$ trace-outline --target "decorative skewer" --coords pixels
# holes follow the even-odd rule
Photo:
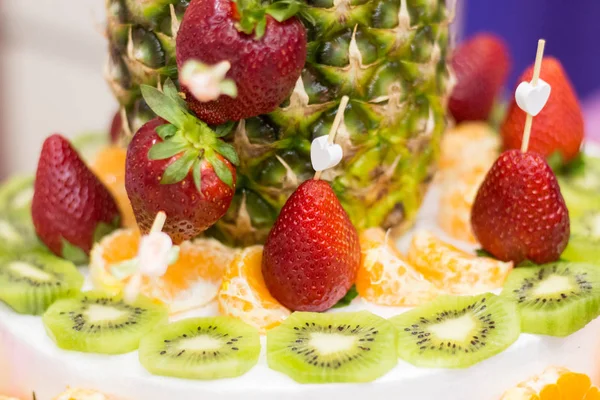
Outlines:
[[[328,155],[332,161],[326,169],[331,167],[338,163],[340,159],[336,160],[333,155],[334,147],[340,145],[334,145],[336,135],[343,120],[345,110],[349,102],[349,96],[343,96],[339,106],[333,123],[327,137],[327,146],[323,149],[325,152],[324,154]],[[314,176],[314,180],[319,180],[321,176],[323,169],[317,170]],[[315,165],[315,161],[313,158],[313,166]],[[315,144],[313,141],[313,147]]]
[[[544,52],[545,44],[545,40],[541,38],[538,42],[537,52],[535,62],[532,80],[531,81],[531,85],[534,89],[538,84]],[[521,150],[523,152],[527,152],[529,145],[532,126],[533,119],[533,115],[525,110],[527,113],[525,123],[523,136]]]

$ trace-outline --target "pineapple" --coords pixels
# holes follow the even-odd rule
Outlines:
[[[281,208],[289,196],[301,182],[313,176],[310,160],[310,142],[316,137],[327,134],[342,96],[347,94],[351,99],[336,141],[344,148],[344,160],[335,168],[324,173],[358,230],[378,226],[400,233],[411,224],[433,173],[441,135],[445,127],[445,111],[450,82],[446,61],[449,37],[449,13],[443,0],[307,0],[308,12],[313,23],[305,21],[309,42],[306,66],[290,98],[271,114],[241,121],[227,139],[235,145],[241,160],[236,196],[228,212],[208,233],[229,244],[246,246],[264,241]],[[133,132],[153,116],[141,98],[139,84],[159,85],[169,77],[176,81],[175,36],[189,0],[107,0],[108,21],[107,26],[110,54],[106,71],[107,79],[127,118],[129,130]]]

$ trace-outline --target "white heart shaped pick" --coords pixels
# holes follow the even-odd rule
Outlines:
[[[536,116],[543,108],[547,102],[551,92],[551,86],[546,82],[541,79],[538,79],[538,83],[535,87],[529,82],[523,82],[519,84],[516,90],[515,96],[517,104],[521,109],[532,116]]]
[[[343,155],[343,151],[341,146],[337,144],[329,144],[327,135],[314,139],[311,145],[311,160],[314,171],[322,171],[335,166],[342,160]]]

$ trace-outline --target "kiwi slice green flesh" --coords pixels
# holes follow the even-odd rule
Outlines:
[[[487,294],[476,296],[440,296],[431,302],[390,319],[398,331],[398,354],[401,359],[420,367],[453,368],[466,368],[501,352],[517,340],[520,333],[519,317],[514,304],[493,294]]]
[[[16,255],[5,255],[0,257],[0,299],[16,311],[25,314],[41,315],[55,300],[76,295],[83,284],[83,277],[78,271],[74,264],[43,251],[33,251]]]
[[[15,176],[2,184],[0,187],[0,211],[6,213],[24,211],[30,211],[33,194],[33,188],[34,178],[31,176]]]
[[[579,168],[575,171],[562,175],[561,178],[562,183],[566,183],[575,190],[584,191],[596,194],[600,192],[600,158],[587,155],[582,155],[583,159],[583,168]]]
[[[43,247],[36,234],[29,212],[14,212],[9,215],[0,213],[0,254],[14,252],[31,249],[38,247]]]
[[[142,337],[151,331],[156,325],[167,322],[168,315],[166,307],[141,296],[134,303],[127,303],[120,296],[112,297],[100,292],[85,292],[76,297],[60,300],[51,305],[43,316],[43,321],[48,334],[60,348],[83,352],[107,354],[122,354],[136,350]]]
[[[589,211],[580,216],[571,218],[571,234],[568,246],[562,256],[564,260],[576,262],[587,262],[596,264],[600,264],[600,209],[596,211]],[[600,196],[597,201],[600,208]]]
[[[366,311],[347,313],[321,313],[296,312],[280,325],[267,333],[267,356],[268,364],[271,369],[285,373],[297,382],[304,383],[369,382],[381,377],[397,365],[397,358],[395,346],[395,331],[390,322]]]
[[[142,339],[139,350],[139,358],[142,365],[153,374],[183,378],[204,380],[235,377],[245,374],[257,363],[261,348],[258,330],[233,317],[217,317],[195,318],[183,320],[158,328]]]
[[[522,328],[523,332],[563,337],[572,334],[600,315],[600,267],[582,263],[555,263],[539,266],[525,266],[514,269],[510,274],[505,283],[502,296],[511,300],[515,303],[521,316]]]

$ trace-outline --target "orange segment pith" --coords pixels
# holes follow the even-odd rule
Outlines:
[[[441,292],[412,267],[405,262],[402,255],[393,243],[390,243],[384,231],[380,228],[371,228],[361,233],[360,240],[362,254],[361,261],[357,276],[356,287],[359,294],[365,300],[376,304],[390,306],[415,306],[431,300]]]
[[[90,167],[109,190],[117,202],[123,218],[123,226],[129,228],[133,229],[137,227],[131,204],[128,197],[125,186],[125,173],[126,149],[118,147],[109,147],[100,151],[96,158]]]
[[[215,299],[222,280],[225,270],[235,255],[236,251],[213,239],[198,239],[192,242],[185,242],[180,245],[180,252],[177,261],[168,267],[166,274],[154,280],[144,279],[141,290],[143,294],[167,304],[172,314],[202,306]],[[90,261],[90,273],[95,286],[113,293],[122,291],[128,279],[120,280],[111,275],[110,268],[116,264],[136,257],[139,245],[140,235],[137,230],[128,230],[124,229],[117,231],[101,240],[92,251]]]
[[[427,279],[431,281],[440,288],[456,294],[471,294],[484,292],[502,287],[506,278],[512,267],[512,263],[507,263],[488,258],[476,256],[461,250],[443,241],[428,231],[420,231],[413,237],[408,255],[408,262]]]
[[[587,375],[570,371],[564,368],[556,367],[549,367],[543,373],[518,384],[518,385],[504,393],[501,400],[600,400],[600,393],[597,387],[593,386],[590,379]]]
[[[263,332],[278,325],[290,315],[290,311],[283,306],[272,297],[267,288],[262,275],[262,246],[253,246],[245,249],[234,258],[225,274],[221,288],[218,295],[219,308],[222,314],[237,318],[255,327]]]

